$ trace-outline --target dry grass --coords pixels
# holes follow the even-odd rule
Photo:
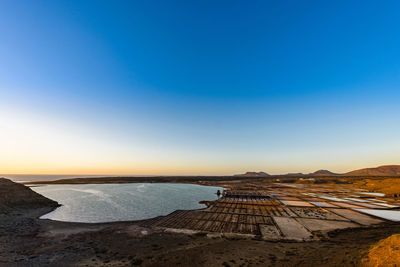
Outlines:
[[[371,247],[366,257],[362,259],[361,264],[363,266],[369,267],[372,266],[399,266],[400,262],[400,234],[395,234],[378,242],[378,243]]]
[[[400,178],[368,178],[357,181],[355,181],[354,184],[356,187],[365,189],[371,191],[379,192],[387,194],[400,193]]]

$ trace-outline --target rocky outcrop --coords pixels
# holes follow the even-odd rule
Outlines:
[[[22,184],[16,183],[4,178],[0,178],[0,212],[6,212],[11,211],[22,208],[31,208],[52,207],[56,207],[60,205],[58,203],[43,196],[35,192],[28,187]]]

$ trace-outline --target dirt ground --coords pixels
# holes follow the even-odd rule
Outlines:
[[[265,241],[255,238],[249,239],[220,237],[216,234],[198,233],[192,234],[174,233],[163,230],[140,227],[141,222],[123,222],[96,224],[68,223],[37,219],[41,215],[53,210],[55,206],[49,199],[44,203],[41,196],[31,192],[31,206],[27,207],[24,202],[26,190],[20,186],[7,182],[15,192],[7,198],[2,197],[3,203],[0,207],[0,266],[141,266],[300,266],[373,266],[377,259],[383,259],[382,255],[390,259],[400,258],[400,240],[396,234],[400,234],[400,224],[387,223],[369,227],[343,229],[334,231],[322,236],[320,240],[307,242]],[[21,197],[22,207],[18,202],[15,194],[20,191],[24,193]],[[394,266],[380,262],[381,266]],[[10,192],[3,185],[4,192]]]
[[[354,229],[331,232],[328,237],[320,241],[306,242],[270,242],[254,239],[223,238],[216,236],[209,236],[205,233],[190,234],[173,233],[139,227],[135,222],[131,222],[100,224],[85,224],[57,222],[32,218],[46,210],[37,210],[29,213],[22,211],[18,213],[1,215],[0,242],[0,266],[143,266],[362,266],[362,259],[368,255],[370,249],[379,241],[400,232],[400,225],[390,224],[375,227]]]

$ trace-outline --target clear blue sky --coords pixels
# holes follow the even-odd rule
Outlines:
[[[228,174],[251,170],[262,170],[270,173],[307,172],[322,168],[343,172],[362,167],[400,163],[400,3],[396,1],[122,1],[9,1],[0,1],[0,148],[0,173],[19,173]]]

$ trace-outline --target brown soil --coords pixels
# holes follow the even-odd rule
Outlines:
[[[0,266],[130,266],[134,265],[151,266],[353,266],[361,264],[361,259],[367,255],[370,248],[380,240],[400,231],[400,225],[387,225],[374,228],[364,228],[344,230],[331,233],[330,237],[321,241],[307,242],[271,242],[249,239],[231,239],[203,234],[189,234],[170,233],[159,230],[153,230],[139,227],[133,222],[102,224],[88,224],[66,223],[35,219],[22,214],[1,216],[2,227],[0,237]]]

